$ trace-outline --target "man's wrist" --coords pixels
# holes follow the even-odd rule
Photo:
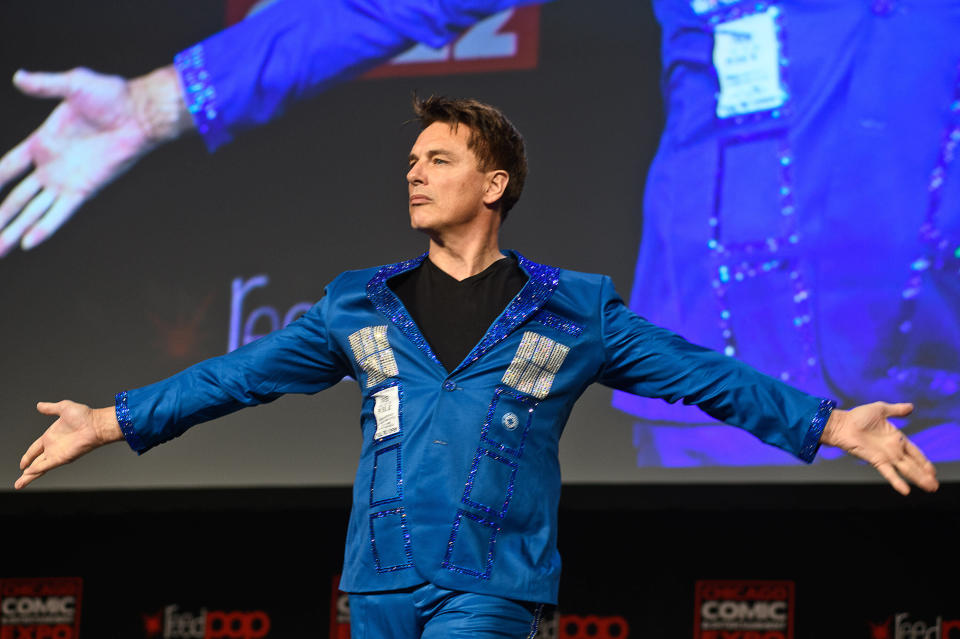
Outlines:
[[[105,444],[123,440],[124,437],[116,416],[115,409],[113,406],[97,409],[95,409],[96,416],[95,421],[97,431],[97,435],[100,441]]]
[[[136,119],[147,138],[154,143],[161,143],[173,140],[194,128],[194,123],[185,103],[183,91],[178,74],[172,65],[157,69],[150,73],[130,80],[128,85]]]
[[[833,446],[840,446],[839,431],[841,427],[841,423],[848,411],[834,407],[823,429],[820,440],[822,444]]]

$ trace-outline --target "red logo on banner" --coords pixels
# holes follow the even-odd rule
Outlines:
[[[626,639],[629,635],[629,626],[626,620],[620,616],[606,616],[588,615],[584,616],[563,614],[556,617],[557,632],[552,635],[562,639]],[[545,635],[548,630],[548,625],[543,625]]]
[[[792,581],[749,581],[717,580],[717,581],[696,581],[694,625],[694,639],[792,639],[794,620],[794,585]]]
[[[199,613],[180,610],[176,603],[164,607],[162,611],[142,615],[145,635],[149,638],[162,633],[163,639],[261,639],[269,634],[271,626],[271,620],[268,614],[263,610],[245,611],[229,611],[200,609]]]
[[[898,612],[891,618],[879,623],[868,622],[870,627],[871,639],[926,639],[930,638],[943,639],[960,639],[960,619],[944,619],[940,615],[931,621],[915,618],[906,612]]]
[[[25,579],[0,579],[0,639],[74,639],[79,633],[82,580],[78,578],[29,578]]]
[[[538,6],[528,6],[503,11],[481,20],[449,44],[439,49],[434,49],[422,44],[417,45],[386,63],[362,76],[366,78],[404,77],[531,69],[536,68],[538,62],[540,10]],[[257,4],[257,0],[228,0],[226,6],[226,24],[231,25],[243,20],[249,11]]]

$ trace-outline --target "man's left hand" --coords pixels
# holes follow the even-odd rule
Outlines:
[[[870,463],[900,494],[907,495],[910,491],[908,481],[928,492],[936,491],[939,487],[934,466],[917,446],[912,443],[898,428],[888,421],[888,417],[905,417],[913,411],[913,405],[909,403],[890,404],[883,402],[875,402],[846,410],[834,409],[823,431],[821,438],[821,443],[838,447]]]

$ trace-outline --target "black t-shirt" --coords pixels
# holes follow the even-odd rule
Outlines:
[[[528,276],[520,269],[515,258],[509,256],[495,262],[482,272],[460,281],[447,274],[427,259],[419,267],[390,279],[388,284],[409,312],[440,361],[448,372],[454,370],[480,340],[493,322],[525,284]]]

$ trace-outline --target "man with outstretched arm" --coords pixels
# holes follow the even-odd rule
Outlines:
[[[341,274],[328,286],[324,298],[293,324],[224,356],[210,359],[156,384],[117,394],[115,407],[95,409],[67,401],[37,407],[58,420],[24,454],[17,488],[101,445],[123,439],[139,454],[206,420],[292,392],[313,394],[350,375],[361,387],[362,444],[349,523],[341,588],[350,594],[353,637],[522,637],[534,634],[541,604],[556,602],[560,569],[556,540],[560,479],[557,443],[573,404],[591,382],[642,395],[689,403],[809,462],[821,443],[837,446],[868,461],[903,495],[911,482],[930,492],[938,487],[932,463],[886,419],[910,413],[912,405],[875,403],[840,411],[832,401],[807,395],[732,358],[694,345],[628,311],[607,277],[553,268],[499,247],[499,227],[521,193],[527,169],[522,136],[498,110],[476,101],[432,98],[414,103],[423,130],[411,149],[407,177],[411,226],[428,236],[428,253],[401,263]]]

